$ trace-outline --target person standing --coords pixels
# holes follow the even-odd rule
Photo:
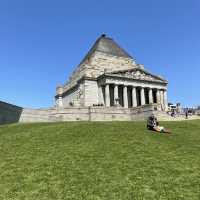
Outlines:
[[[188,119],[188,108],[186,108],[185,115],[186,119]]]

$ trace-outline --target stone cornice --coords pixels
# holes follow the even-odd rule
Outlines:
[[[70,85],[72,86],[66,89],[63,87],[63,93],[58,94],[54,97],[57,98],[60,96],[63,96],[72,90],[76,88],[78,84],[84,80],[90,80],[97,81],[97,78],[90,77],[84,76],[82,77],[76,81],[77,82],[72,85]]]
[[[99,80],[104,78],[108,78],[117,79],[124,80],[122,79],[126,80],[133,81],[131,80],[138,82],[154,83],[165,85],[169,84],[168,83],[167,81],[158,77],[154,75],[153,77],[156,78],[154,80],[142,79],[138,78],[130,77],[119,75],[112,73],[105,73],[101,75],[97,78]],[[144,71],[143,69],[142,71]],[[156,79],[158,79],[157,81]]]
[[[107,75],[109,74],[105,74],[101,75],[99,78],[98,76],[98,80],[100,80],[104,78],[110,78],[114,79],[125,80],[134,81],[140,83],[151,83],[160,84],[166,86],[167,86],[168,83],[166,82],[157,81],[143,80],[131,78],[117,76]]]
[[[145,74],[146,75],[153,77],[156,79],[157,79],[167,84],[168,82],[168,81],[161,77],[153,74],[149,72],[146,70],[139,68],[136,67],[136,68],[124,70],[119,70],[107,73],[104,74],[106,75],[117,76],[127,78],[124,76],[120,74],[129,72],[131,73],[134,72],[139,71]],[[155,81],[153,80],[152,80],[153,82]],[[130,78],[132,79],[131,76]]]

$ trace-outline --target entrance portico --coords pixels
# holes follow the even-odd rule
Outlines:
[[[136,87],[132,86],[120,85],[106,84],[105,87],[105,98],[103,104],[107,107],[120,105],[122,107],[126,108],[135,107],[143,105],[157,103],[161,105],[163,109],[167,106],[166,103],[167,96],[166,90],[158,88],[150,88]],[[156,95],[156,99],[153,95],[153,91],[160,95]],[[143,92],[147,89],[148,93]],[[119,86],[120,88],[122,90],[119,90]],[[130,91],[132,92],[128,92],[128,90]],[[114,90],[111,89],[114,88]]]
[[[161,110],[166,110],[167,108],[167,92],[166,83],[159,80],[160,81],[153,80],[149,81],[142,79],[144,80],[137,80],[130,78],[114,76],[110,77],[109,75],[107,76],[105,75],[99,79],[98,82],[99,88],[100,88],[104,98],[100,99],[99,97],[100,102],[99,103],[103,104],[107,107],[116,106],[120,106],[125,108],[129,108],[146,105],[151,104],[156,104],[160,105]]]

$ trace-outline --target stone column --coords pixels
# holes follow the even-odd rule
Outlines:
[[[160,90],[160,97],[161,109],[164,110],[164,102],[163,99],[164,101],[163,94],[163,90]]]
[[[149,104],[152,104],[153,102],[153,95],[152,88],[149,88]]]
[[[105,105],[106,107],[110,107],[110,95],[109,84],[106,84],[105,87]]]
[[[132,107],[137,107],[137,100],[136,93],[136,89],[134,86],[132,89]]]
[[[128,108],[128,101],[127,90],[127,86],[124,86],[123,91],[123,96],[124,104],[124,108]]]
[[[59,96],[57,102],[59,108],[63,107],[63,101],[62,96]]]
[[[160,98],[160,92],[157,88],[156,93],[156,98],[157,104],[160,104],[161,103]]]
[[[145,99],[144,88],[141,88],[141,105],[145,105]]]
[[[164,99],[164,108],[166,112],[168,110],[168,106],[167,95],[167,91],[165,89],[163,93]]]
[[[100,84],[98,87],[98,103],[101,104],[105,104],[103,96],[102,86]]]
[[[62,95],[64,91],[63,92],[63,87],[62,86],[58,86],[56,89],[56,90],[58,97],[56,100],[56,104],[58,108],[63,107],[63,100]]]
[[[118,85],[114,85],[114,104],[117,105],[119,104],[119,100],[118,91]],[[117,98],[117,102],[116,100]]]
[[[157,89],[156,94],[156,99],[157,103],[158,107],[157,105],[158,110],[162,110],[161,102],[161,98],[160,91],[161,90]]]

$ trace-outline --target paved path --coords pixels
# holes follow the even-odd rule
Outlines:
[[[182,116],[171,117],[171,116],[167,114],[165,115],[158,116],[158,120],[163,121],[178,121],[191,120],[200,119],[200,116],[194,115],[188,117],[188,119],[185,118],[185,116],[180,115]]]

